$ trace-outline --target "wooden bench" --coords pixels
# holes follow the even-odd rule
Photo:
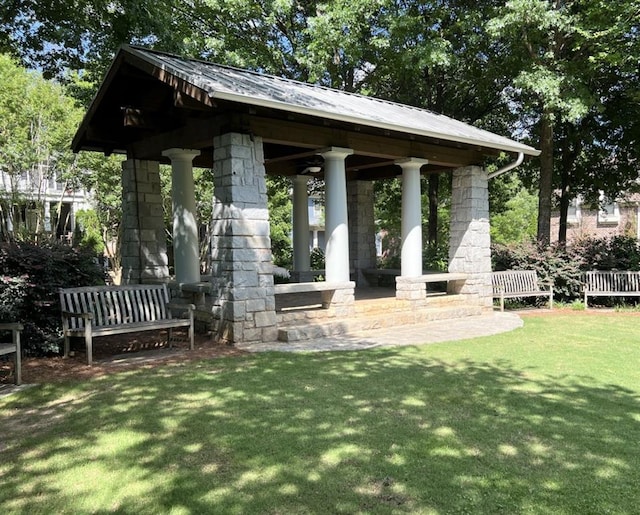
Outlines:
[[[553,309],[553,285],[542,283],[538,280],[537,274],[535,270],[511,270],[505,271],[492,272],[493,298],[500,298],[500,310],[504,312],[504,298],[519,298],[537,296],[545,296],[549,298],[549,309]],[[548,289],[542,289],[540,285],[545,285]]]
[[[0,343],[0,355],[14,354],[14,366],[15,384],[19,386],[22,382],[21,373],[21,354],[20,333],[23,329],[23,325],[19,323],[0,323],[0,332],[11,332],[12,335],[11,342],[7,343]]]
[[[606,296],[607,297],[625,297],[640,296],[640,272],[636,271],[589,271],[584,274],[583,281],[583,288],[585,309],[588,307],[588,297]]]
[[[61,306],[64,341],[64,356],[68,357],[70,349],[70,337],[84,337],[88,364],[92,365],[92,341],[94,337],[150,330],[168,330],[168,344],[174,342],[172,329],[182,327],[188,328],[189,349],[194,349],[194,314],[195,306],[191,304],[171,304],[166,284],[146,285],[102,286],[61,289],[59,293]],[[172,311],[186,311],[187,318],[174,317]]]

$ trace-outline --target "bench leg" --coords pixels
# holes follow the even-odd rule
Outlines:
[[[14,360],[15,376],[15,385],[22,385],[21,366],[21,352],[20,335],[20,331],[14,329],[13,334],[13,342],[16,346],[16,351]]]
[[[500,311],[503,312],[504,310],[504,295],[501,294],[500,297]]]
[[[551,291],[549,299],[549,309],[552,310],[553,308],[553,294]]]
[[[69,357],[70,349],[70,340],[69,336],[65,333],[64,338],[64,352],[63,356],[64,358],[68,358]]]
[[[92,366],[92,342],[91,325],[89,321],[85,321],[84,336],[85,340],[85,344],[87,356],[87,362],[89,366]]]

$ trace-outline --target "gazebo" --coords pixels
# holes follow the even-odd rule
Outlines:
[[[416,310],[426,305],[426,284],[434,278],[422,273],[420,174],[447,172],[453,174],[450,236],[449,271],[436,279],[448,282],[450,291],[488,309],[491,305],[490,246],[488,211],[488,173],[481,167],[487,157],[508,153],[516,165],[526,156],[539,155],[536,149],[426,110],[318,86],[125,45],[118,52],[73,141],[73,149],[125,154],[122,169],[123,205],[122,278],[127,283],[170,281],[179,296],[195,298],[202,318],[208,321],[217,336],[230,342],[270,341],[279,336],[275,296],[292,292],[321,291],[327,312],[339,318],[352,313],[355,287],[368,284],[366,272],[376,267],[373,180],[402,176],[402,236],[401,269],[396,280],[396,298]],[[294,269],[301,278],[309,269],[309,235],[307,183],[313,173],[321,175],[325,183],[326,270],[324,283],[303,282],[292,285],[274,285],[265,176],[270,174],[291,176],[294,210]],[[192,167],[214,169],[213,220],[209,271],[201,277]],[[174,277],[169,276],[159,177],[159,163],[172,165],[172,182]]]

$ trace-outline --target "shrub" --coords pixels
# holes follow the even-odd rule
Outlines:
[[[576,259],[564,247],[556,246],[542,247],[534,243],[524,243],[508,245],[494,245],[492,250],[493,270],[527,269],[536,271],[541,281],[552,281],[554,285],[554,298],[564,302],[570,301],[580,296],[581,282],[581,261]]]
[[[620,235],[607,238],[583,238],[572,245],[572,249],[582,260],[584,264],[584,270],[640,270],[640,247],[637,240],[633,237]]]
[[[324,252],[321,248],[315,247],[311,250],[310,257],[310,266],[311,270],[325,270],[325,256]]]
[[[61,322],[58,292],[59,288],[89,285],[104,284],[104,272],[91,254],[57,243],[36,245],[29,243],[0,244],[0,269],[2,273],[0,281],[0,322],[22,322],[25,327],[22,336],[23,349],[27,355],[45,355],[61,352]]]

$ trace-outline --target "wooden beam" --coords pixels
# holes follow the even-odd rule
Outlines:
[[[265,142],[286,145],[294,145],[299,147],[320,149],[331,146],[339,146],[353,149],[357,154],[389,160],[411,157],[426,159],[432,164],[449,168],[454,168],[481,163],[486,155],[492,155],[495,151],[488,149],[453,148],[448,146],[441,146],[409,139],[402,139],[395,135],[384,136],[352,131],[293,121],[253,116],[249,120],[251,132],[262,137]]]
[[[181,148],[200,149],[213,146],[213,137],[219,134],[219,120],[215,117],[203,119],[191,119],[187,125],[132,143],[129,148],[131,155],[139,159],[154,159],[159,160],[163,151],[169,148],[173,148],[177,147]]]

